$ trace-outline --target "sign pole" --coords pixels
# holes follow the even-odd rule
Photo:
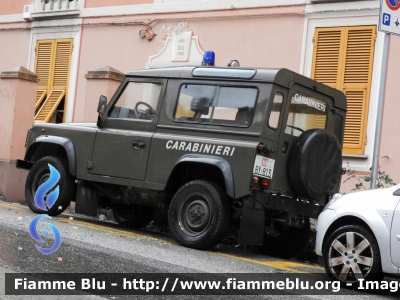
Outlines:
[[[389,33],[385,32],[383,38],[384,39],[383,44],[383,56],[381,68],[379,90],[376,127],[374,143],[373,158],[370,188],[374,189],[376,185],[376,178],[378,170],[379,162],[379,152],[381,135],[382,123],[383,107],[385,91],[386,76],[387,70],[388,59],[389,47]]]

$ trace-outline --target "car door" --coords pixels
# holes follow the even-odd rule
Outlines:
[[[397,267],[400,267],[400,201],[395,208],[393,215],[391,231],[391,243],[390,241],[391,249],[391,256],[393,265]]]
[[[158,116],[159,104],[165,82],[161,80],[143,80],[131,78],[124,83],[110,102],[107,109],[107,117],[105,117],[103,127],[97,131],[92,157],[88,167],[91,174],[129,179],[143,181],[145,177],[148,158],[152,137],[155,131]]]
[[[320,93],[297,84],[293,84],[289,92],[287,100],[283,102],[285,107],[283,123],[278,148],[276,155],[275,170],[288,170],[288,157],[291,152],[291,150],[298,140],[298,138],[304,131],[312,129],[328,129],[328,111],[333,105],[332,99]],[[273,183],[273,188],[277,190],[286,191],[291,191],[292,189],[290,182],[287,176],[287,172],[280,172],[281,176],[276,176]]]

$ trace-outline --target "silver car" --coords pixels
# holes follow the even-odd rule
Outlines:
[[[316,242],[316,253],[323,257],[324,264],[327,274],[334,280],[339,280],[347,284],[358,282],[358,279],[371,280],[381,280],[385,274],[398,277],[400,268],[400,184],[389,188],[364,191],[350,194],[335,194],[318,218]]]

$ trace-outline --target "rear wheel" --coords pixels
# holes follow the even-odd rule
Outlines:
[[[27,204],[32,211],[40,214],[45,213],[54,216],[62,213],[69,205],[70,201],[75,199],[76,193],[76,187],[75,178],[69,173],[68,164],[64,159],[57,157],[47,156],[38,160],[29,171],[26,182],[25,189],[25,193]],[[35,202],[35,196],[38,192],[37,198]],[[41,187],[40,191],[37,190]]]
[[[196,180],[187,183],[178,190],[172,200],[169,211],[169,225],[171,232],[176,240],[182,245],[188,247],[201,250],[213,248],[223,239],[229,227],[231,218],[230,207],[227,200],[225,192],[217,185],[211,182],[200,180]]]
[[[281,224],[277,224],[276,228],[276,232],[272,233],[265,232],[264,237],[264,241],[261,250],[264,254],[281,258],[290,258],[295,256],[303,250],[309,241],[310,231],[310,223],[308,218],[306,218],[303,227],[299,228],[291,227]]]
[[[143,205],[133,204],[128,205],[118,204],[113,207],[112,210],[115,219],[118,223],[122,225],[126,225],[135,228],[142,228],[147,226],[153,220],[154,214],[154,209],[151,207]]]
[[[376,240],[373,234],[368,230],[358,225],[348,225],[340,228],[331,234],[325,244],[323,252],[323,257],[325,269],[330,278],[334,280],[338,280],[344,283],[357,283],[360,278],[368,281],[381,280],[383,277],[381,266],[380,251]]]

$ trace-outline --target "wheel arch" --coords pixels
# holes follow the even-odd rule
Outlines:
[[[60,156],[68,161],[68,165],[70,174],[75,176],[76,170],[76,164],[75,151],[74,146],[71,140],[67,138],[55,136],[40,136],[35,139],[26,152],[24,160],[29,161],[35,162],[42,157],[50,155]]]
[[[235,195],[233,175],[230,165],[225,159],[219,157],[194,154],[188,154],[181,157],[176,163],[167,181],[167,188],[171,189],[175,191],[181,186],[187,182],[196,179],[210,180],[220,184],[230,198],[234,199]]]
[[[361,226],[370,232],[375,238],[378,242],[378,245],[379,249],[381,248],[379,244],[379,240],[376,236],[374,232],[368,224],[363,220],[358,217],[354,216],[344,216],[339,218],[329,226],[328,230],[325,233],[324,237],[322,241],[322,246],[321,251],[322,249],[322,252],[325,247],[326,242],[329,238],[333,232],[341,227],[348,225],[357,225]]]

